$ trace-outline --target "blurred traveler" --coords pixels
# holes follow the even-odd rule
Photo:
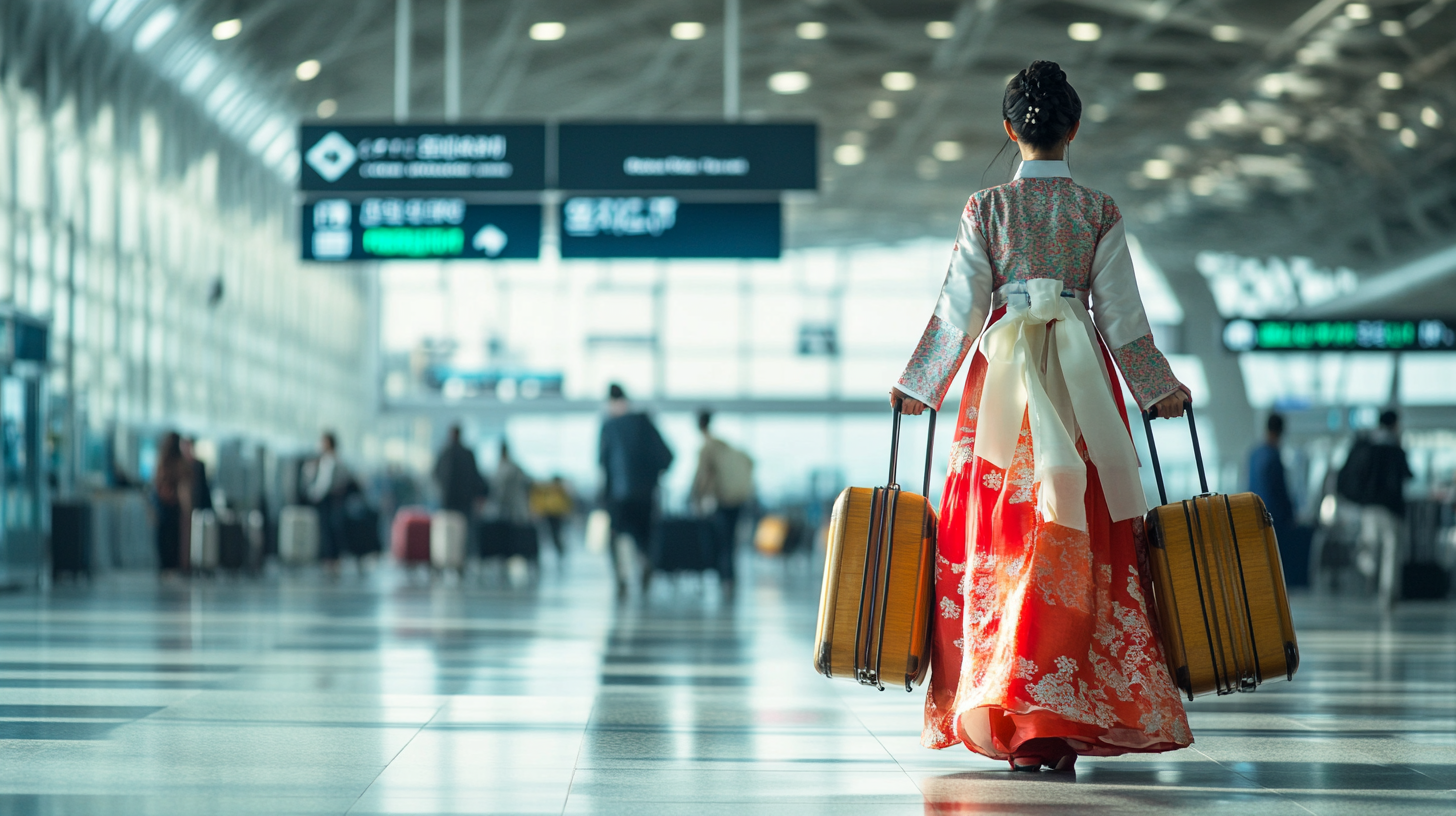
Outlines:
[[[184,456],[190,465],[191,475],[191,507],[195,510],[205,510],[214,509],[212,497],[205,463],[198,459],[196,452],[196,437],[188,436],[181,438],[181,449]]]
[[[157,512],[156,545],[160,569],[164,577],[170,577],[187,568],[189,554],[183,530],[190,529],[190,511],[190,498],[192,470],[182,449],[180,436],[174,432],[168,432],[160,439],[154,476],[155,499]]]
[[[339,557],[346,545],[347,525],[345,501],[353,483],[350,473],[338,458],[336,437],[330,430],[321,435],[319,455],[304,466],[304,477],[307,499],[317,508],[320,528],[319,557],[326,572],[332,575],[337,574]]]
[[[1394,410],[1386,410],[1380,415],[1378,428],[1367,437],[1357,437],[1337,479],[1338,490],[1342,495],[1361,506],[1361,528],[1357,564],[1366,575],[1378,575],[1378,599],[1387,607],[1393,605],[1399,590],[1397,576],[1401,564],[1400,526],[1405,510],[1404,485],[1413,475],[1399,438],[1399,416]]]
[[[704,441],[700,450],[698,464],[690,494],[690,501],[699,511],[709,516],[713,522],[716,548],[714,562],[725,596],[729,598],[733,596],[735,581],[735,547],[741,510],[754,498],[753,461],[747,454],[734,448],[710,433],[712,414],[707,409],[698,413],[697,422]]]
[[[562,476],[556,474],[548,481],[536,484],[532,487],[530,495],[530,510],[533,515],[545,521],[553,544],[560,558],[564,560],[566,548],[564,526],[574,509],[574,502],[571,492]]]
[[[958,234],[936,308],[889,400],[909,415],[940,406],[962,363],[970,359],[952,448],[937,542],[936,600],[923,741],[938,749],[959,744],[1022,771],[1071,770],[1078,756],[1172,751],[1192,744],[1188,721],[1158,642],[1140,635],[1151,630],[1149,576],[1140,575],[1137,520],[1148,510],[1125,417],[1120,416],[1116,364],[1141,409],[1159,417],[1182,416],[1189,394],[1156,346],[1140,296],[1120,212],[1110,196],[1074,182],[1067,160],[1068,145],[1078,134],[1082,103],[1058,64],[1038,60],[1009,79],[1002,99],[1002,125],[1023,159],[1014,180],[974,193],[960,213]],[[1060,351],[1044,361],[1027,343]],[[1044,383],[1029,393],[1021,385]]]
[[[673,455],[650,418],[645,413],[633,411],[623,387],[612,383],[608,393],[608,416],[600,430],[599,461],[604,471],[606,504],[612,520],[611,552],[619,599],[627,594],[627,585],[616,543],[618,535],[629,535],[644,566],[640,582],[645,593],[650,581],[651,570],[646,561],[656,506],[658,482],[673,460]]]
[[[433,473],[441,494],[441,505],[444,509],[460,512],[470,519],[477,504],[486,497],[489,488],[480,473],[474,453],[461,443],[461,426],[455,425],[449,429],[446,444],[437,457]]]
[[[500,445],[499,461],[492,479],[491,489],[494,499],[497,519],[519,525],[531,524],[530,500],[531,480],[522,468],[511,458],[508,443],[503,440]]]
[[[1264,442],[1252,451],[1249,463],[1249,489],[1262,499],[1273,520],[1276,536],[1281,540],[1286,540],[1294,520],[1293,504],[1289,494],[1286,473],[1281,456],[1281,443],[1286,421],[1280,414],[1271,413],[1266,422],[1266,433]]]

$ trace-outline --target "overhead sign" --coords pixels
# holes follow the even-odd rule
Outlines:
[[[710,203],[681,201],[674,196],[574,197],[564,200],[561,211],[561,258],[778,258],[781,251],[780,203]]]
[[[304,205],[302,212],[302,256],[304,260],[335,261],[398,259],[518,259],[539,257],[542,208],[538,205],[474,205],[453,197],[415,197],[411,198],[366,198],[357,203],[344,199],[327,199]]]
[[[1240,319],[1227,322],[1222,337],[1226,348],[1233,351],[1456,351],[1456,323],[1440,319],[1404,320],[1337,320],[1321,321]]]
[[[354,125],[301,127],[299,141],[303,153],[300,186],[305,191],[435,192],[544,190],[545,186],[545,126],[540,124],[510,125]]]
[[[817,124],[687,124],[674,123],[562,124],[558,127],[558,186],[563,189],[589,191],[647,190],[776,190],[817,188]]]

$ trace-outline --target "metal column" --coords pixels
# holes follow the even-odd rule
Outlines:
[[[724,0],[723,114],[726,121],[737,121],[740,115],[740,29],[741,25],[740,0]]]
[[[456,122],[460,119],[461,68],[461,0],[445,0],[444,86],[444,117],[447,122]]]
[[[396,0],[395,65],[394,90],[394,118],[397,123],[405,123],[409,117],[412,23],[411,0]]]

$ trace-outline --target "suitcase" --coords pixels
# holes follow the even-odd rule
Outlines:
[[[814,653],[815,670],[829,677],[845,677],[884,690],[886,678],[910,691],[924,679],[929,667],[937,515],[926,497],[902,491],[896,481],[901,415],[898,403],[894,408],[889,479],[886,488],[846,488],[836,500],[831,515]],[[929,494],[936,414],[930,411],[924,489]]]
[[[235,571],[251,570],[250,546],[247,531],[244,524],[230,513],[226,515],[219,515],[217,524],[218,536],[218,566],[223,569]]]
[[[468,520],[464,514],[458,511],[442,510],[431,514],[429,532],[430,562],[436,569],[462,569],[465,563],[468,532]]]
[[[1202,495],[1169,505],[1148,412],[1143,418],[1161,503],[1147,514],[1146,523],[1155,600],[1164,651],[1172,678],[1190,701],[1199,695],[1254,691],[1263,681],[1281,676],[1291,680],[1300,662],[1272,518],[1256,493],[1228,495],[1209,493],[1192,407],[1186,408]]]
[[[57,500],[51,503],[51,529],[50,546],[52,578],[67,574],[77,577],[84,574],[89,579],[92,574],[92,509],[90,504],[83,500]]]
[[[395,559],[405,564],[427,564],[431,562],[431,517],[428,511],[417,507],[409,507],[398,510],[391,525],[391,551]]]
[[[481,558],[489,559],[521,556],[534,563],[539,562],[539,534],[534,524],[513,522],[497,519],[488,519],[480,521],[477,528]]]
[[[319,548],[320,526],[319,515],[315,508],[303,505],[292,505],[283,507],[279,519],[278,551],[280,559],[287,564],[300,564],[309,563],[317,559]]]
[[[379,553],[381,547],[379,524],[379,513],[360,495],[353,495],[346,501],[344,509],[344,552],[360,557]]]
[[[192,511],[190,543],[190,570],[195,571],[212,571],[218,568],[220,560],[220,534],[218,521],[213,509],[199,509]]]
[[[715,537],[711,519],[688,517],[663,517],[654,527],[650,560],[653,570],[668,572],[706,571],[715,568]]]

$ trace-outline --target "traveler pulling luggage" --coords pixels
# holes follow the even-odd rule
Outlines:
[[[462,570],[465,564],[468,523],[466,516],[462,513],[450,510],[443,510],[433,513],[430,519],[430,562],[435,569],[447,569]]]
[[[391,551],[395,559],[404,565],[421,564],[429,564],[431,560],[431,514],[421,507],[404,507],[397,512],[391,526]]]
[[[890,471],[887,486],[878,488],[846,488],[836,500],[831,516],[814,654],[815,670],[829,677],[848,677],[883,690],[887,681],[910,691],[923,680],[929,667],[930,631],[937,517],[926,496],[901,491],[896,479],[902,408],[897,400],[894,408]],[[924,493],[929,494],[936,411],[930,410]]]
[[[1190,701],[1198,695],[1254,691],[1263,681],[1281,676],[1291,680],[1300,662],[1272,518],[1256,493],[1226,495],[1209,493],[1191,403],[1185,403],[1202,494],[1192,499],[1168,504],[1148,411],[1142,414],[1161,503],[1147,514],[1146,522],[1155,598],[1164,649],[1174,681]]]
[[[279,534],[278,545],[279,557],[285,564],[294,565],[309,563],[317,559],[319,546],[320,526],[318,511],[314,507],[303,505],[291,505],[283,508],[279,518]]]

